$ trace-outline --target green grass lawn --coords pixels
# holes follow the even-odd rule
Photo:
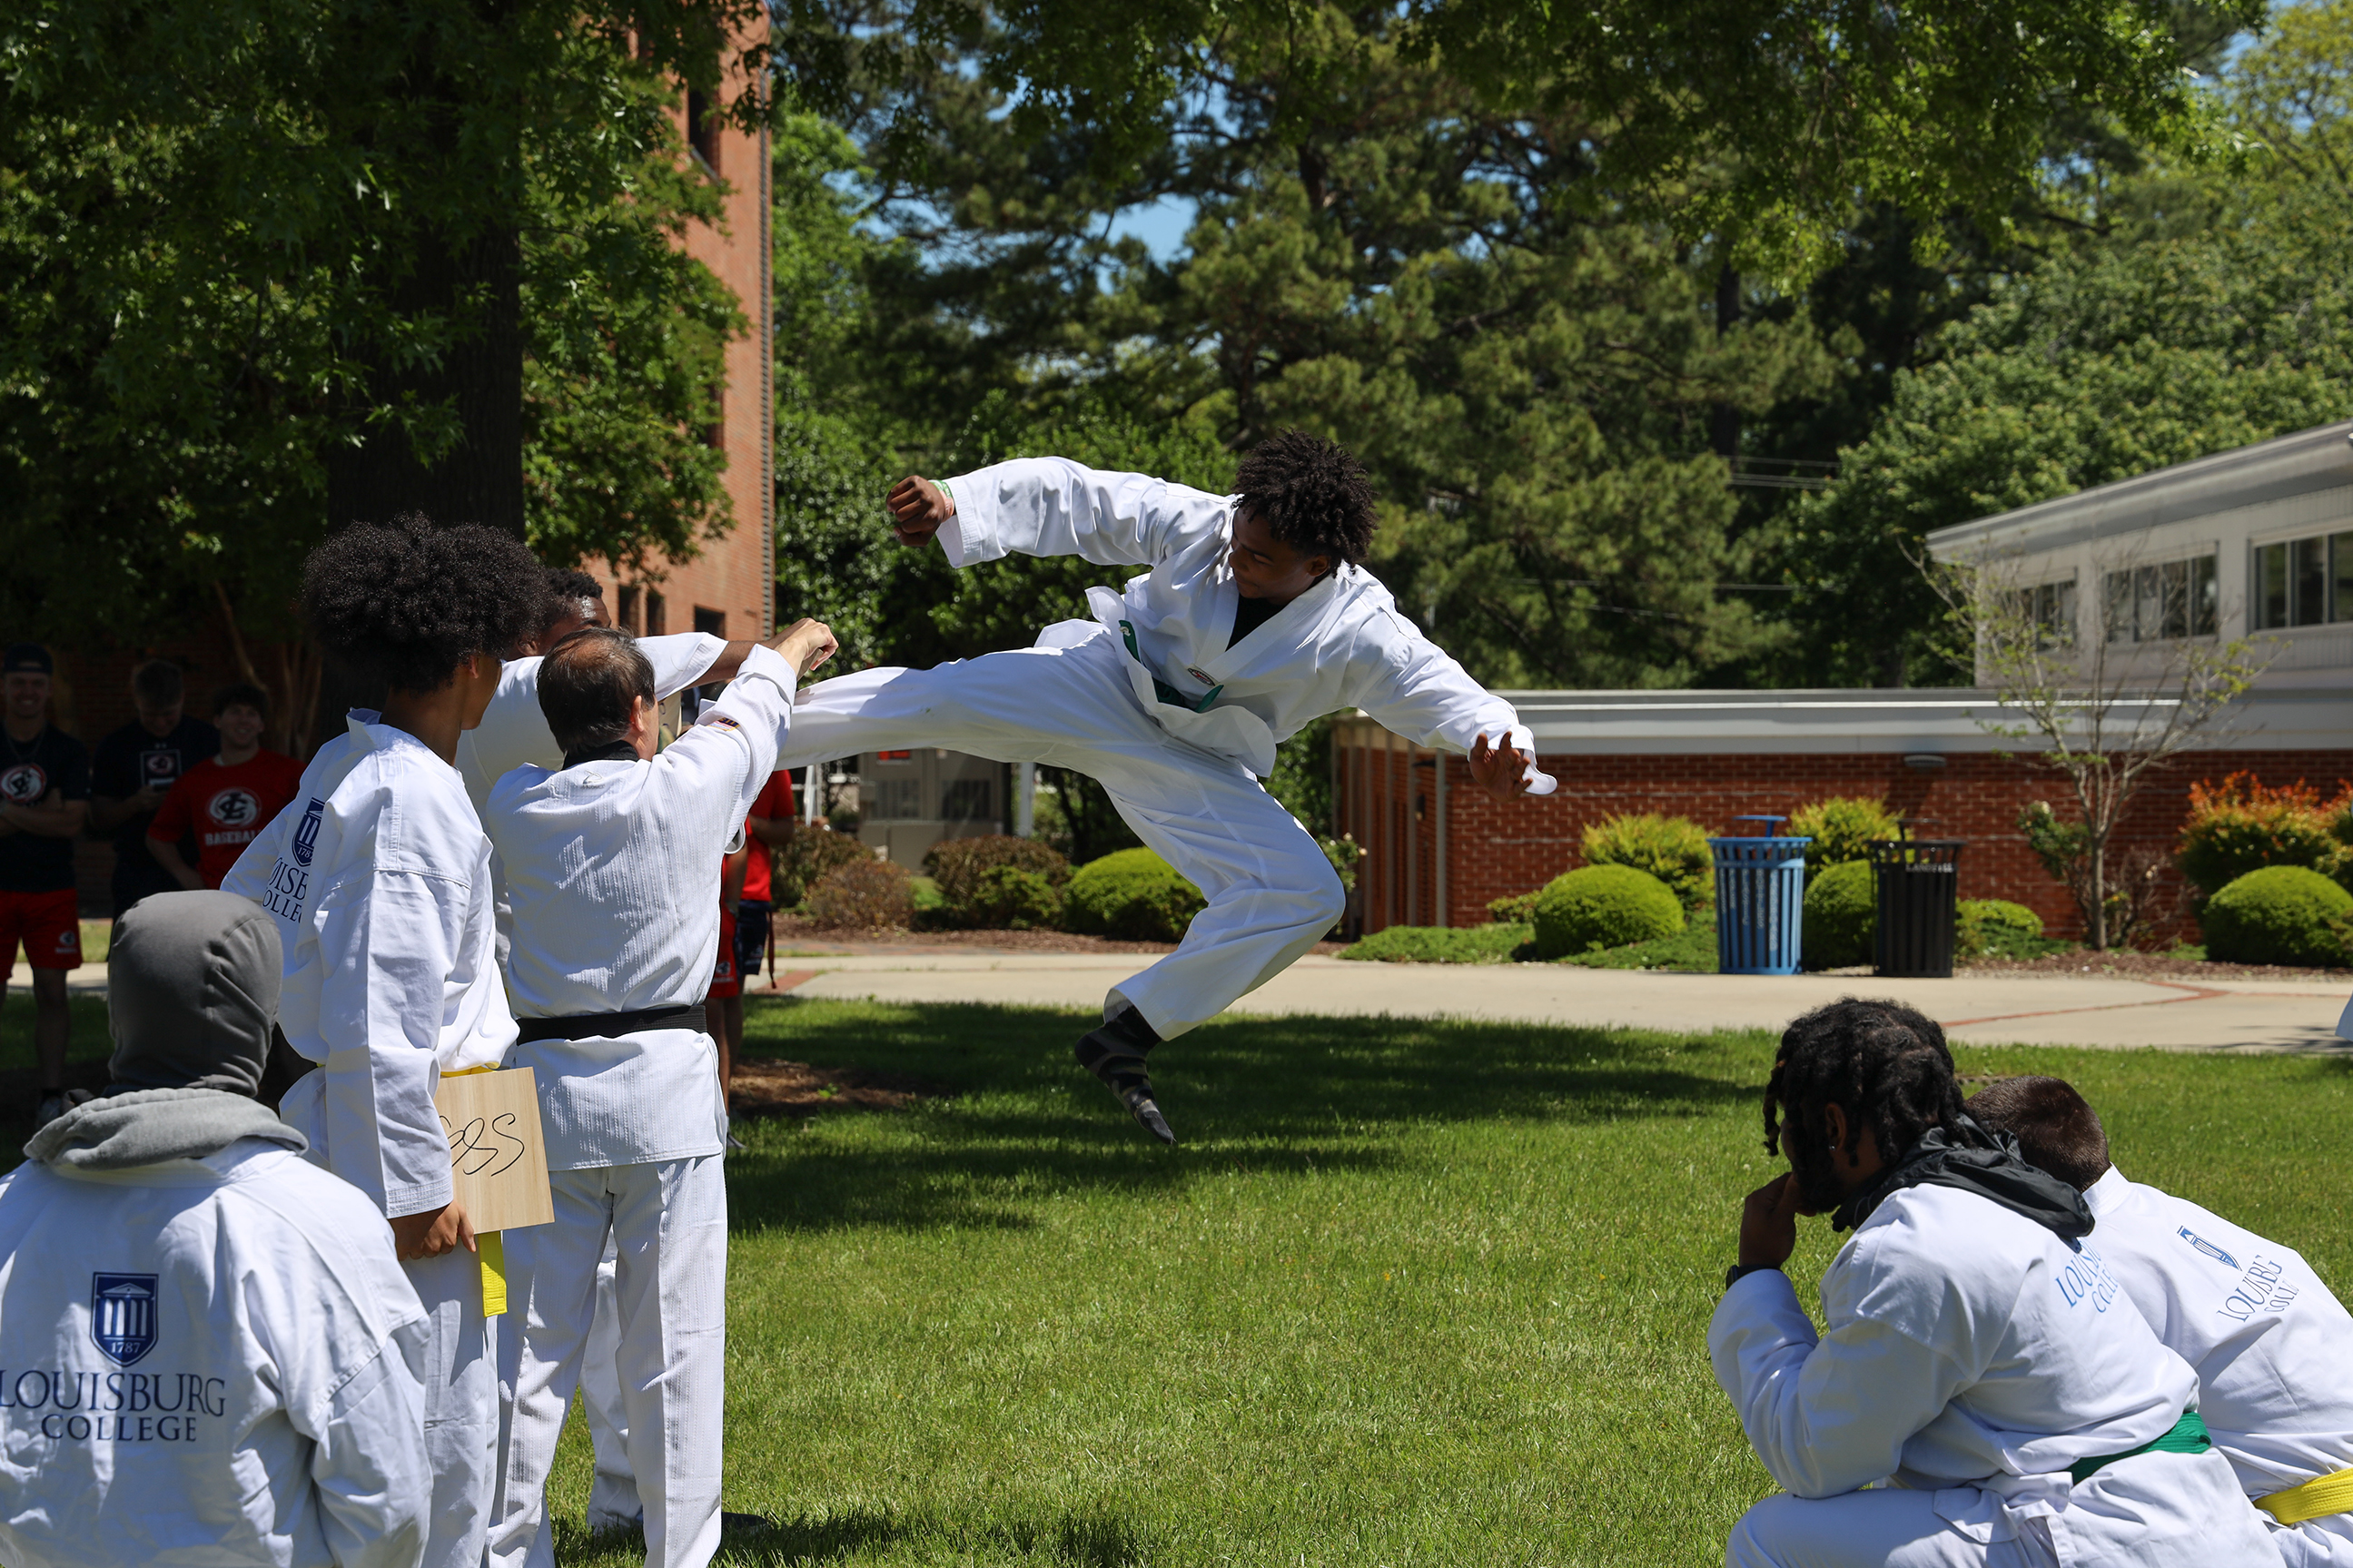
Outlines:
[[[1771,1489],[1707,1371],[1704,1341],[1744,1194],[1768,1175],[1756,1106],[1769,1038],[1357,1019],[1221,1020],[1166,1047],[1154,1061],[1180,1148],[1154,1147],[1068,1057],[1078,1014],[752,999],[749,1051],[899,1072],[955,1091],[906,1111],[755,1124],[733,1160],[728,1506],[780,1519],[780,1531],[729,1542],[722,1562],[770,1564],[1708,1564],[1742,1509]],[[2353,1185],[2353,1061],[1965,1048],[1965,1072],[2054,1071],[2075,1080],[2108,1119],[2122,1165],[2303,1250],[2340,1289],[2353,1282],[2353,1241],[2340,1225]],[[575,1420],[552,1489],[563,1562],[618,1567],[638,1561],[635,1538],[585,1538],[587,1446]],[[1810,1222],[1792,1269],[1808,1299],[1832,1238]]]

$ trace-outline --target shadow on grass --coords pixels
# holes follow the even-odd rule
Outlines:
[[[958,1557],[983,1555],[1084,1568],[1131,1568],[1147,1562],[1147,1539],[1136,1524],[1104,1510],[1060,1511],[1040,1519],[987,1518],[965,1521],[925,1512],[909,1514],[862,1505],[785,1519],[770,1530],[726,1533],[716,1563],[729,1568],[788,1568],[847,1561],[906,1542],[922,1542]],[[558,1519],[554,1527],[558,1560],[635,1563],[643,1557],[642,1537],[634,1530],[591,1535],[576,1523]]]
[[[1291,1173],[1386,1168],[1397,1163],[1396,1134],[1410,1126],[1477,1120],[1587,1122],[1697,1118],[1753,1099],[1763,1076],[1764,1045],[1595,1029],[1460,1021],[1313,1017],[1220,1019],[1158,1049],[1152,1058],[1162,1105],[1184,1142],[1173,1150],[1154,1146],[1068,1053],[1086,1022],[1070,1012],[972,1005],[806,1003],[756,998],[747,1011],[745,1052],[915,1076],[951,1087],[956,1098],[923,1102],[892,1119],[914,1137],[803,1138],[777,1124],[730,1162],[731,1215],[738,1230],[850,1226],[1028,1228],[1026,1198],[1076,1187],[1160,1193],[1208,1173]]]

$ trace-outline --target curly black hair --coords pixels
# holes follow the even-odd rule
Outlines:
[[[1262,442],[1241,460],[1235,484],[1245,507],[1264,519],[1276,539],[1306,555],[1328,554],[1337,562],[1360,562],[1367,552],[1377,521],[1374,489],[1363,465],[1337,443],[1294,430],[1282,430]]]
[[[331,657],[362,678],[392,689],[422,693],[445,687],[469,655],[504,656],[540,628],[548,600],[544,569],[518,539],[479,523],[442,527],[414,512],[382,524],[353,521],[315,549],[304,564],[301,603],[311,632]]]
[[[1895,1002],[1844,998],[1800,1016],[1787,1028],[1762,1101],[1767,1152],[1781,1153],[1784,1120],[1791,1135],[1787,1152],[1806,1207],[1824,1214],[1837,1208],[1844,1197],[1835,1169],[1825,1108],[1834,1102],[1845,1110],[1850,1149],[1862,1128],[1870,1128],[1881,1157],[1890,1167],[1899,1163],[1932,1127],[1952,1128],[1963,1112],[1962,1094],[1940,1026],[1914,1009]]]

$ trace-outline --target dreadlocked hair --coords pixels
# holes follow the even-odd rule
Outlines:
[[[500,657],[539,630],[548,594],[543,567],[518,539],[479,523],[443,527],[414,512],[385,523],[353,522],[317,546],[304,564],[301,600],[305,620],[328,654],[362,678],[401,690],[425,693],[446,686],[469,655]]]
[[[1265,521],[1275,538],[1304,555],[1326,554],[1340,562],[1360,562],[1367,552],[1377,520],[1373,487],[1365,468],[1338,444],[1295,430],[1283,430],[1263,441],[1241,460],[1234,485],[1245,504]]]
[[[1827,1106],[1836,1103],[1845,1110],[1850,1149],[1863,1128],[1871,1130],[1881,1159],[1893,1167],[1934,1127],[1952,1128],[1964,1110],[1953,1061],[1939,1026],[1913,1008],[1895,1002],[1846,998],[1803,1015],[1787,1028],[1762,1102],[1767,1152],[1781,1153],[1784,1125],[1794,1133],[1787,1151],[1803,1198],[1822,1212],[1835,1206],[1841,1197],[1828,1127]]]

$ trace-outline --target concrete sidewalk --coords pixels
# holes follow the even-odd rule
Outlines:
[[[1309,956],[1238,1004],[1234,1011],[1255,1015],[1451,1016],[1559,1025],[1626,1026],[1683,1033],[1724,1027],[1777,1030],[1809,1007],[1846,995],[1886,996],[1910,1003],[1944,1024],[1956,1042],[2260,1052],[2353,1051],[2334,1031],[2353,981],[2145,981],[2097,975],[1989,974],[1943,980],[1881,980],[1867,975],[1725,976],[1586,969],[1549,964],[1438,965],[1347,962],[1320,954]],[[778,976],[754,978],[748,994],[898,1002],[1098,1007],[1107,988],[1153,962],[1151,953],[1043,953],[913,947],[777,956]],[[70,993],[103,994],[107,965],[92,963],[68,973]],[[11,993],[29,993],[30,972],[19,963],[8,980]]]
[[[1236,1005],[1235,1011],[1258,1015],[1457,1016],[1561,1025],[1626,1026],[1684,1033],[1726,1026],[1778,1030],[1798,1013],[1844,995],[1886,996],[1905,1001],[1945,1024],[1954,1040],[1974,1043],[2288,1052],[2353,1050],[2333,1033],[2353,980],[2156,982],[2093,975],[1993,974],[1942,980],[1881,980],[1867,975],[1725,976],[1598,970],[1545,964],[1439,965],[1361,963],[1313,954]],[[776,987],[801,996],[920,1003],[971,1002],[1017,1005],[1098,1006],[1106,989],[1152,962],[1151,954],[1070,954],[903,950],[897,952],[778,956]],[[772,994],[770,979],[762,976],[748,994]]]

